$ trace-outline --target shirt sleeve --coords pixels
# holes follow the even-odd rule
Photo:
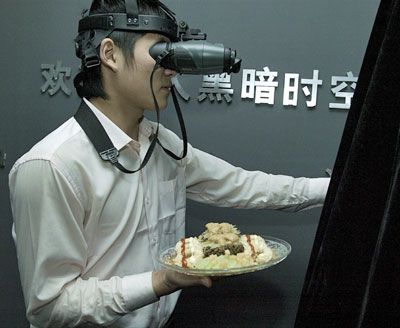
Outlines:
[[[88,246],[86,241],[84,224],[85,210],[76,190],[63,172],[48,160],[31,160],[20,165],[12,170],[9,178],[11,202],[13,212],[18,262],[28,319],[36,327],[73,327],[87,323],[107,324],[112,322],[129,312],[158,300],[152,287],[151,272],[123,277],[112,277],[104,281],[96,277],[85,279],[81,278],[85,268]]]
[[[259,171],[248,171],[230,164],[216,157],[189,146],[186,165],[186,182],[188,198],[200,202],[225,207],[289,210],[290,211],[298,211],[323,205],[330,180],[329,178],[295,178],[290,176],[269,174]]]

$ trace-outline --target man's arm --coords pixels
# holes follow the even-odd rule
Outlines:
[[[187,194],[189,198],[201,202],[224,207],[277,209],[282,210],[297,211],[323,205],[330,179],[326,178],[296,178],[289,176],[268,174],[258,171],[248,171],[230,164],[216,157],[201,151],[190,146],[188,151],[186,173]]]
[[[87,322],[100,324],[109,323],[119,318],[126,313],[158,300],[153,287],[152,272],[123,277],[115,277],[105,280],[96,278],[82,279],[87,259],[87,245],[84,226],[85,210],[76,188],[60,169],[46,160],[33,160],[20,165],[18,170],[12,170],[10,177],[11,200],[16,233],[16,242],[19,266],[28,319],[34,325],[40,327],[71,327]]]

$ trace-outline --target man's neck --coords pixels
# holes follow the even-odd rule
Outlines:
[[[111,100],[108,100],[98,97],[94,98],[91,98],[90,101],[94,105],[105,115],[123,131],[130,137],[135,140],[138,140],[139,129],[139,125],[143,117],[143,111],[136,110],[133,108],[116,103]]]

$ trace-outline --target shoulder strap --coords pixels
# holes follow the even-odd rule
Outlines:
[[[77,112],[74,116],[76,120],[82,128],[95,148],[102,160],[109,162],[125,173],[134,173],[142,169],[146,165],[155,146],[157,138],[153,138],[153,139],[143,161],[138,169],[132,171],[125,168],[118,162],[119,151],[117,150],[108,136],[104,128],[101,124],[96,116],[85,102],[82,100]]]
[[[74,117],[85,133],[95,148],[102,160],[109,162],[123,172],[129,174],[137,172],[143,168],[148,162],[152,153],[153,153],[155,146],[158,143],[169,156],[177,160],[183,159],[187,153],[187,135],[182,114],[179,105],[174,88],[172,86],[171,91],[181,130],[183,142],[183,151],[182,156],[178,156],[164,147],[158,139],[159,123],[159,112],[157,107],[157,129],[149,147],[141,164],[138,169],[132,171],[127,169],[118,162],[119,151],[115,147],[97,117],[83,100],[82,101]]]

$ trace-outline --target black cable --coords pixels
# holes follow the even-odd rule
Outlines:
[[[74,117],[78,123],[80,125],[99,154],[102,160],[107,161],[116,166],[121,171],[125,173],[130,174],[137,172],[143,168],[148,162],[154,150],[156,143],[158,143],[169,156],[177,160],[183,159],[187,153],[187,136],[183,118],[173,85],[171,91],[173,98],[175,108],[178,118],[180,124],[183,142],[183,151],[182,156],[178,156],[171,151],[165,148],[161,143],[158,138],[160,119],[160,111],[158,103],[154,93],[153,82],[154,71],[161,66],[156,62],[150,77],[150,85],[157,116],[157,125],[156,132],[152,135],[151,143],[139,168],[135,170],[129,170],[119,163],[118,160],[119,152],[114,146],[100,122],[84,101],[82,101],[78,110]]]

